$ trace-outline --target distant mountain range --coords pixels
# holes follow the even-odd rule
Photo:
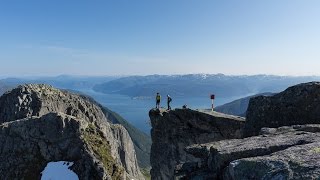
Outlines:
[[[15,87],[15,86],[28,83],[34,83],[41,84],[39,83],[45,84],[49,84],[55,87],[63,89],[90,89],[97,84],[104,83],[118,78],[120,77],[114,76],[99,76],[95,77],[85,76],[79,76],[59,75],[61,76],[49,77],[35,77],[15,78],[7,78],[0,80],[7,85]]]
[[[0,96],[5,92],[8,90],[12,88],[13,87],[4,82],[0,80]]]
[[[153,97],[156,92],[159,92],[163,94],[169,94],[175,96],[182,96],[180,97],[188,96],[205,97],[212,93],[213,93],[220,97],[225,97],[244,96],[250,94],[256,94],[266,92],[279,92],[292,85],[304,82],[315,81],[320,80],[320,77],[316,76],[305,76],[301,77],[285,76],[262,75],[242,76],[231,76],[220,74],[190,74],[188,75],[160,75],[134,76],[124,77],[116,79],[100,84],[95,85],[93,89],[98,92],[109,94],[120,94],[127,95],[131,97]]]
[[[127,95],[131,97],[153,97],[156,92],[160,92],[163,94],[170,94],[177,97],[178,96],[184,97],[185,96],[207,97],[209,94],[213,93],[220,97],[228,97],[243,96],[251,94],[257,94],[267,92],[279,92],[290,86],[305,82],[316,81],[320,81],[320,76],[302,76],[298,77],[292,76],[256,75],[249,76],[245,75],[239,76],[232,76],[221,74],[188,74],[186,75],[159,75],[137,76],[101,76],[97,77],[83,76],[78,76],[62,75],[54,77],[39,77],[17,78],[8,78],[0,80],[1,87],[14,87],[20,84],[31,83],[41,83],[53,85],[55,87],[65,89],[92,89],[98,92],[109,94],[118,94]]]

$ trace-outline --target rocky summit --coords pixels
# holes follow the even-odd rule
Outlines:
[[[175,110],[168,112],[156,110],[151,110],[149,114],[151,119],[152,127],[152,143],[151,161],[152,169],[151,174],[153,179],[188,179],[246,180],[261,179],[265,180],[308,179],[320,179],[320,173],[320,82],[310,82],[291,87],[280,93],[268,97],[264,96],[254,97],[250,101],[246,119],[214,112],[198,111],[187,109]]]
[[[56,89],[51,86],[43,85],[30,84],[18,87],[4,94],[0,98],[0,165],[0,179],[40,179],[42,171],[49,162],[56,161],[67,161],[75,163],[70,168],[78,175],[79,179],[143,179],[138,166],[133,144],[125,128],[120,125],[111,124],[97,105],[85,97]]]
[[[284,91],[280,93],[276,94],[272,96],[260,96],[253,98],[251,98],[249,104],[246,116],[247,121],[244,130],[244,136],[248,137],[249,136],[257,135],[262,127],[276,127],[292,125],[301,124],[307,124],[320,123],[320,82],[311,82],[309,83],[305,83],[290,87]]]
[[[191,168],[194,164],[201,163],[201,158],[197,158],[185,152],[185,148],[190,145],[233,138],[241,138],[241,128],[243,127],[245,120],[240,117],[209,111],[199,111],[188,109],[177,109],[169,111],[153,109],[149,112],[152,126],[151,134],[153,143],[151,149],[151,162],[152,168],[151,173],[152,179],[159,180],[168,179],[172,179],[186,168]]]

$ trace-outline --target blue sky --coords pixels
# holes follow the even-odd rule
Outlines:
[[[47,75],[71,74],[76,75],[106,75],[159,74],[212,73],[239,74],[315,75],[320,75],[319,69],[320,65],[320,0],[260,0],[229,0],[225,1],[211,0],[150,0],[146,1],[138,0],[96,0],[92,1],[70,0],[2,0],[0,6],[0,76]]]

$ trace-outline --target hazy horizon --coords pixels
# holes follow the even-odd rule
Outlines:
[[[206,0],[201,2],[188,0],[164,1],[87,1],[43,1],[31,0],[29,1],[0,1],[0,12],[0,76],[56,76],[62,74],[93,76],[167,74],[214,74],[221,73],[231,75],[245,75],[266,74],[292,76],[319,76],[320,58],[320,38],[319,34],[320,30],[319,12],[320,1],[283,0],[257,1],[252,0],[212,1]]]
[[[240,75],[232,74],[214,73],[215,74],[203,73],[187,73],[183,74],[151,74],[139,75],[135,74],[131,75],[77,75],[67,74],[47,75],[36,75],[32,76],[26,75],[18,75],[6,76],[0,75],[0,81],[1,79],[12,78],[23,78],[27,79],[48,78],[57,78],[61,77],[80,78],[90,78],[117,77],[121,78],[121,77],[140,76],[151,76],[155,75],[164,76],[175,76],[194,75],[215,75],[234,76],[268,76],[287,77],[320,77],[320,75],[285,75],[265,74],[250,74],[252,75],[244,74],[238,74]]]

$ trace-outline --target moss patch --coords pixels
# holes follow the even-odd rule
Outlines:
[[[315,153],[320,153],[320,147],[317,147],[311,150]]]
[[[151,180],[150,170],[143,168],[140,169],[140,170],[143,175],[145,179],[146,180]]]
[[[102,136],[101,132],[97,131],[97,129],[94,124],[90,123],[83,133],[83,137],[86,144],[88,145],[98,158],[103,164],[105,169],[107,170],[108,174],[112,176],[112,179],[121,179],[123,176],[124,171],[122,167],[118,165],[114,159],[111,154],[111,148],[107,141]]]

